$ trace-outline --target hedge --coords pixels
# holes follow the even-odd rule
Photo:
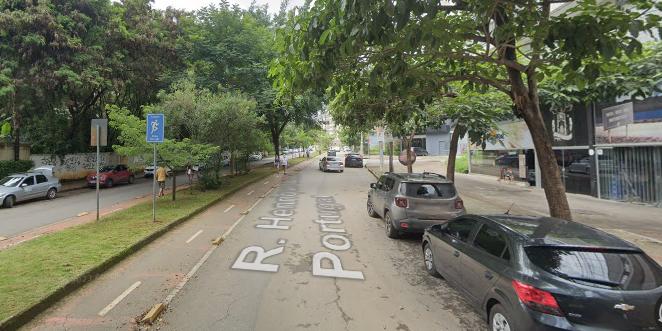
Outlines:
[[[34,166],[34,162],[31,160],[20,160],[16,161],[12,160],[2,160],[0,163],[0,179],[8,175],[16,173],[24,172],[28,170]]]

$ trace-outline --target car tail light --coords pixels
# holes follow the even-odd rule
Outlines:
[[[409,224],[405,222],[401,222],[403,223],[400,223],[400,227],[403,229],[407,229],[409,228]]]
[[[520,300],[524,304],[529,308],[540,312],[559,316],[563,316],[563,313],[553,295],[548,292],[520,282],[516,280],[512,280],[512,285]]]
[[[457,200],[456,198],[454,205],[455,209],[464,209],[463,200],[458,198]]]
[[[405,198],[397,197],[396,196],[395,201],[396,206],[404,208],[407,208],[408,206],[408,200]]]

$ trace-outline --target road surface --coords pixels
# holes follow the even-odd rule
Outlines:
[[[442,280],[430,276],[425,272],[420,251],[420,235],[393,241],[385,236],[383,221],[366,216],[365,199],[372,176],[364,169],[346,169],[344,173],[320,173],[314,160],[304,164],[301,172],[290,169],[288,176],[274,177],[246,188],[169,233],[64,300],[34,320],[26,329],[45,330],[97,330],[146,328],[135,321],[157,302],[169,301],[168,308],[151,329],[172,330],[476,330],[484,327],[484,322],[458,293]],[[211,240],[232,227],[236,226],[220,246],[211,246]],[[277,188],[271,185],[285,179]],[[254,264],[257,255],[263,261]]]

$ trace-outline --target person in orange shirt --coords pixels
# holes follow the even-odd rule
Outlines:
[[[167,171],[166,170],[163,166],[159,166],[157,170],[156,171],[156,179],[158,183],[159,187],[159,197],[164,196],[165,187],[165,183],[167,175]]]

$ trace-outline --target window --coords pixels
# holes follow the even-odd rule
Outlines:
[[[39,184],[48,182],[48,180],[46,176],[42,175],[37,175],[36,177],[38,185]]]
[[[21,185],[26,184],[27,186],[31,186],[35,184],[34,181],[34,177],[32,176],[28,176],[30,177],[26,177],[24,181],[23,181]]]
[[[445,232],[451,236],[456,238],[462,241],[467,242],[470,235],[472,231],[477,223],[477,221],[472,219],[463,218],[461,219],[455,220],[448,223]]]
[[[557,276],[582,284],[595,287],[618,288],[625,290],[649,290],[654,289],[662,285],[662,272],[649,257],[638,252],[631,252],[615,250],[586,248],[572,249],[550,246],[525,247],[525,252],[533,264]]]
[[[393,187],[395,181],[393,178],[387,177],[384,183],[384,185],[383,189],[386,191],[391,191]]]
[[[510,254],[507,247],[507,243],[504,235],[497,231],[487,226],[482,226],[476,237],[474,241],[474,246],[479,248],[494,256],[506,259],[510,259]]]
[[[450,183],[406,183],[403,190],[405,195],[412,197],[429,198],[440,198],[444,199],[451,198],[455,197],[456,193],[454,186]]]

